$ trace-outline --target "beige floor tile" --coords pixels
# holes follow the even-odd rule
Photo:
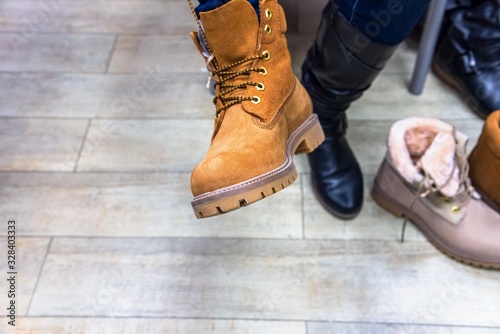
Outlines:
[[[162,74],[151,68],[145,68],[144,72],[132,75],[76,74],[57,75],[53,74],[0,74],[0,84],[3,88],[0,92],[0,116],[27,117],[39,116],[50,117],[89,117],[148,118],[155,117],[178,118],[201,118],[212,119],[215,109],[212,103],[213,97],[205,87],[207,77],[206,73],[186,73],[181,76],[172,74]]]
[[[16,306],[16,326],[22,321],[19,317],[24,316],[28,310],[29,303],[35,287],[48,247],[50,238],[32,238],[20,237],[17,233],[16,244],[16,257],[15,272],[17,272],[16,279],[16,294],[15,298]],[[7,295],[7,285],[5,280],[11,276],[6,273],[11,270],[7,268],[7,237],[0,237],[0,246],[5,257],[0,263],[0,268],[2,275],[2,290],[4,290],[1,297],[2,305],[6,307],[10,301]],[[4,314],[3,321],[0,325],[0,331],[4,328],[11,327],[6,325],[7,321]],[[16,218],[15,216],[17,231],[25,222]],[[5,221],[9,216],[1,215],[5,218],[2,224],[4,227],[4,231],[6,231],[7,222]],[[2,200],[0,203],[0,211],[6,202]]]
[[[203,157],[209,145],[213,129],[213,120],[198,120],[93,120],[78,166],[78,171],[161,171],[190,172]]]
[[[161,72],[170,72],[174,73],[183,72],[199,72],[201,68],[205,68],[205,64],[203,58],[199,53],[188,35],[184,36],[127,36],[120,36],[110,66],[110,72],[115,73],[125,73],[144,72],[146,68],[150,67],[156,69]]]
[[[300,173],[305,173],[310,171],[310,170],[307,158],[307,154],[302,154],[294,156],[294,160],[298,171]]]
[[[476,269],[453,261],[425,243],[419,242],[333,241],[287,240],[197,239],[161,239],[107,238],[101,239],[55,238],[29,312],[31,316],[149,316],[263,319],[340,321],[352,322],[417,323],[474,326],[499,326],[500,292],[497,288],[500,272]]]
[[[313,192],[309,174],[303,175],[304,189],[304,219],[305,237],[313,239],[379,240],[396,241],[400,239],[403,220],[390,214],[376,204],[370,195],[370,191],[373,184],[374,175],[370,174],[364,176],[364,201],[363,208],[359,215],[352,220],[347,221],[336,218],[323,208],[316,198]],[[424,241],[424,237],[412,224],[408,224],[405,235],[405,240]]]
[[[191,205],[192,197],[189,186],[189,174],[28,174],[12,174],[2,173],[0,177],[0,202],[5,203],[0,209],[0,215],[16,217],[23,222],[18,229],[19,234],[41,236],[95,236],[128,237],[132,236],[207,237],[273,238],[302,238],[302,219],[300,178],[291,186],[273,196],[247,207],[228,214],[202,220],[196,220]]]
[[[3,118],[0,123],[0,170],[35,171],[72,171],[75,166],[79,150],[82,144],[86,129],[88,124],[87,120],[35,119],[13,119]]]
[[[225,320],[183,319],[129,319],[91,318],[23,318],[15,332],[17,334],[33,333],[42,334],[85,334],[89,333],[110,334],[190,334],[238,334],[242,333],[251,334],[274,334],[278,333],[295,334],[306,334],[305,329],[305,324],[301,322],[267,321]]]
[[[401,44],[387,64],[383,71],[383,72],[388,73],[396,73],[405,74],[407,79],[409,85],[416,61],[417,51],[413,45],[405,42],[401,43]]]
[[[25,1],[5,0],[2,4],[3,17],[0,21],[0,31],[24,31],[33,24],[38,32],[90,33],[155,34],[178,34],[186,36],[190,30],[195,30],[196,24],[186,1],[143,1],[111,1],[107,0],[93,1],[91,7],[86,1]]]
[[[46,34],[39,33],[32,35],[27,35],[32,38],[27,38],[19,35],[0,33],[0,71],[16,72],[20,71],[53,72],[104,72],[115,39],[114,35],[80,35]]]
[[[307,326],[308,334],[352,334],[356,333],[391,334],[471,334],[495,334],[500,332],[500,328],[456,327],[458,326],[426,326],[418,325],[396,324],[374,324],[352,323],[308,323]]]
[[[103,93],[102,80],[104,76],[96,75],[75,75],[45,74],[1,73],[0,78],[0,84],[3,88],[0,92],[0,116],[23,117],[94,117],[98,109],[100,97]]]
[[[152,68],[148,68],[139,75],[116,75],[106,76],[103,83],[103,91],[96,117],[135,118],[164,117],[169,118],[193,118],[213,120],[215,112],[215,107],[212,102],[213,96],[206,87],[207,73],[202,72],[177,74],[173,73],[164,74]]]

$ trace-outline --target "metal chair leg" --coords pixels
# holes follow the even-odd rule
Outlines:
[[[428,10],[422,37],[421,38],[417,59],[414,69],[412,79],[409,88],[410,92],[415,95],[419,95],[422,93],[426,78],[429,71],[432,59],[436,45],[444,15],[446,6],[446,0],[432,0],[432,1]]]

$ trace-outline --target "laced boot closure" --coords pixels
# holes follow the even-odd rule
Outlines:
[[[192,204],[197,218],[204,218],[237,209],[273,194],[291,184],[297,175],[293,159],[294,153],[308,153],[315,149],[324,139],[317,117],[312,115],[312,106],[309,96],[293,74],[285,36],[286,24],[283,10],[276,0],[260,0],[260,18],[247,0],[232,0],[214,10],[200,13],[199,19],[194,15],[199,25],[199,33],[190,33],[196,46],[205,59],[208,69],[215,81],[215,124],[211,144],[205,157],[195,168],[191,177],[191,189],[194,197]]]
[[[208,50],[204,50],[202,40],[194,41],[198,48],[204,57],[210,74],[215,80],[215,89],[216,95],[213,101],[216,106],[215,118],[216,126],[214,137],[226,111],[235,105],[242,104],[244,111],[257,118],[262,123],[270,123],[282,101],[275,98],[280,95],[289,94],[294,84],[289,55],[285,38],[286,26],[283,10],[276,1],[261,1],[262,6],[260,21],[256,16],[252,7],[242,3],[245,0],[234,0],[224,5],[224,10],[234,16],[235,20],[226,20],[221,25],[220,18],[209,13],[200,13],[199,27],[201,38],[205,39]],[[270,83],[275,86],[273,90],[265,90]],[[237,20],[242,17],[251,17],[251,20]]]
[[[465,153],[465,147],[467,140],[465,135],[456,131],[451,125],[441,122],[429,122],[425,119],[411,118],[394,124],[388,142],[390,155],[389,160],[405,179],[416,190],[414,202],[417,198],[426,199],[438,213],[451,222],[457,224],[461,222],[466,213],[465,205],[474,192],[468,174],[469,168]],[[405,217],[410,216],[412,207],[410,207]]]
[[[388,139],[388,152],[377,174],[372,191],[372,195],[378,204],[398,216],[405,217],[401,239],[404,240],[405,227],[408,220],[416,224],[433,244],[446,254],[465,263],[487,267],[500,268],[500,216],[484,203],[472,186],[469,176],[469,166],[465,149],[468,138],[448,124],[435,119],[419,118],[410,118],[396,122],[391,128]]]
[[[265,87],[264,83],[247,80],[241,83],[235,84],[239,76],[249,77],[252,72],[258,73],[261,75],[267,75],[267,71],[264,66],[259,68],[253,67],[245,68],[238,70],[229,70],[232,68],[257,60],[263,59],[268,60],[270,59],[270,55],[268,51],[264,51],[262,54],[247,58],[214,71],[213,74],[216,79],[216,92],[220,92],[214,98],[213,102],[217,107],[217,103],[220,99],[222,106],[216,108],[215,119],[219,118],[220,113],[228,109],[232,106],[243,102],[244,101],[250,101],[255,104],[258,104],[262,101],[258,95],[251,96],[239,95],[234,95],[235,92],[241,90],[245,90],[250,86],[254,86],[257,91],[263,91]]]

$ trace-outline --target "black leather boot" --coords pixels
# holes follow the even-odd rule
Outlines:
[[[441,40],[434,58],[433,68],[436,75],[449,85],[457,89],[462,96],[465,103],[482,118],[486,118],[489,114],[500,108],[500,0],[488,0],[468,8],[459,8],[449,14],[449,27],[447,33]]]
[[[363,199],[363,180],[360,167],[345,137],[347,126],[345,111],[353,101],[360,97],[363,91],[367,89],[380,72],[397,47],[383,45],[372,41],[363,33],[350,25],[333,3],[329,3],[323,11],[322,18],[315,42],[309,51],[302,68],[302,83],[313,100],[314,112],[318,114],[325,136],[325,141],[312,153],[308,155],[313,189],[321,204],[333,215],[343,219],[354,218],[361,210]]]

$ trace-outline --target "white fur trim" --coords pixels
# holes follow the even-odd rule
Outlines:
[[[453,127],[449,124],[436,119],[413,117],[397,121],[391,128],[388,139],[388,148],[391,160],[398,171],[406,181],[413,184],[422,180],[422,176],[419,171],[419,167],[426,170],[438,186],[445,183],[453,169],[455,150],[455,140],[453,136]],[[440,191],[446,196],[453,196],[458,190],[458,170],[456,170],[450,182]]]

